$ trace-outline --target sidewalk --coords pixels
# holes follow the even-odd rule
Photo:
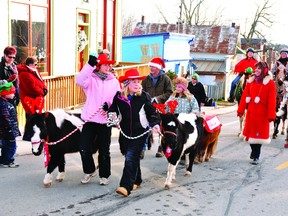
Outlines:
[[[236,111],[237,109],[237,104],[230,106],[226,106],[208,107],[202,107],[202,112],[205,112],[205,115],[220,115]],[[17,137],[16,141],[17,143],[17,149],[16,156],[23,155],[32,154],[32,147],[30,142],[24,141],[23,142],[22,137]],[[112,131],[112,137],[117,137],[119,133],[119,130],[115,128],[113,128]],[[74,110],[73,112],[75,112]]]

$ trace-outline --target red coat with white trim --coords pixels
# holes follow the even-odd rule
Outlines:
[[[41,112],[44,106],[44,89],[48,90],[39,72],[38,71],[34,71],[25,65],[18,65],[17,67],[19,75],[19,79],[20,99],[23,107],[26,113],[33,114],[34,114],[37,109]]]
[[[269,73],[263,80],[260,84],[255,81],[254,76],[249,79],[243,93],[237,112],[241,115],[243,115],[246,108],[247,110],[244,129],[243,130],[241,136],[246,141],[251,144],[269,144],[271,141],[269,133],[270,129],[270,122],[276,119],[276,88],[275,84],[273,80],[273,76]]]

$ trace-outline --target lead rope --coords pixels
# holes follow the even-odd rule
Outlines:
[[[49,142],[49,143],[47,142],[48,145],[54,145],[58,144],[58,143],[63,141],[69,137],[73,134],[78,130],[83,127],[84,123],[85,124],[93,117],[99,112],[105,119],[107,119],[106,114],[107,113],[103,110],[102,106],[98,108],[88,119],[89,120],[84,121],[82,124],[77,127],[72,131],[68,134],[62,138],[54,142]]]

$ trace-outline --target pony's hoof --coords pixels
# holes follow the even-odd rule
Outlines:
[[[277,135],[273,135],[272,138],[275,139],[277,138]]]
[[[281,135],[285,135],[285,132],[283,131],[281,131]]]
[[[61,182],[64,180],[65,176],[65,172],[61,172],[60,174],[59,172],[55,180],[55,181],[60,183]]]
[[[52,174],[47,173],[44,178],[43,183],[45,188],[47,188],[51,187],[52,183]]]
[[[53,183],[46,183],[48,184],[44,184],[44,188],[50,188],[52,184]]]
[[[170,189],[170,186],[166,184],[165,183],[164,189],[166,190]]]
[[[191,176],[191,172],[190,171],[186,171],[184,176]]]

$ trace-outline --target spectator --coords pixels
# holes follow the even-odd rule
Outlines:
[[[270,132],[270,122],[275,121],[276,115],[276,88],[275,84],[273,80],[273,75],[268,72],[268,66],[266,62],[257,62],[254,74],[248,81],[241,98],[238,108],[237,112],[237,116],[242,117],[246,109],[247,109],[244,128],[240,137],[241,137],[250,144],[251,150],[250,159],[252,159],[252,164],[257,165],[259,162],[260,153],[262,144],[269,144],[271,140],[269,132]]]
[[[172,93],[173,91],[173,87],[172,82],[169,77],[165,73],[163,69],[165,66],[164,60],[160,58],[154,58],[148,63],[150,67],[150,74],[142,81],[143,91],[144,91],[149,93],[152,99],[152,103],[163,103],[163,105]],[[159,145],[157,153],[156,152],[156,157],[163,157],[164,153],[161,145]],[[147,142],[146,143],[141,154],[142,156],[140,157],[144,157],[144,152],[146,148]]]
[[[253,71],[255,70],[255,65],[258,61],[254,58],[254,49],[250,47],[249,47],[246,52],[246,57],[247,58],[243,59],[236,64],[234,69],[234,73],[238,73],[238,74],[231,84],[230,94],[229,95],[228,102],[234,102],[234,92],[237,84],[247,68],[250,67],[254,70]]]
[[[14,98],[10,99],[8,99],[10,103],[12,103],[16,109],[16,107],[20,101],[19,91],[18,82],[18,73],[15,60],[17,52],[17,51],[14,47],[10,46],[7,46],[4,50],[4,55],[1,59],[0,66],[0,80],[5,80],[9,82],[13,82],[13,84],[16,89],[15,95]]]
[[[277,69],[280,65],[283,65],[286,69],[285,80],[288,80],[288,63],[287,65],[288,59],[288,48],[282,48],[280,51],[280,58],[275,62],[271,71],[273,74],[275,76]]]
[[[15,163],[15,159],[14,156],[16,152],[16,137],[20,135],[18,126],[17,115],[15,107],[8,101],[15,97],[16,89],[11,82],[7,83],[7,81],[0,81],[1,85],[0,86],[0,135],[2,143],[1,154],[0,159],[0,163],[2,167],[11,168],[15,168],[19,167],[19,164]]]
[[[32,131],[28,131],[26,126],[33,114],[37,113],[41,114],[44,107],[44,98],[48,91],[46,86],[40,74],[37,69],[37,59],[31,56],[26,59],[26,64],[17,66],[19,74],[19,79],[20,83],[19,85],[20,93],[20,97],[23,108],[25,111],[26,119],[26,123],[24,131],[23,140],[31,141],[31,137],[33,133]]]
[[[193,94],[196,99],[198,103],[199,109],[199,111],[201,111],[201,107],[205,105],[206,94],[205,91],[203,84],[200,82],[199,81],[199,75],[196,73],[195,72],[192,76],[192,78],[188,85],[188,90],[189,90],[191,94]]]
[[[86,101],[80,117],[85,121],[89,121],[83,126],[80,141],[80,152],[84,174],[83,178],[81,180],[82,184],[88,183],[96,174],[96,169],[92,154],[93,143],[96,142],[97,148],[99,153],[98,158],[99,169],[100,185],[106,185],[110,183],[108,179],[111,174],[111,161],[110,154],[111,132],[111,127],[106,126],[106,118],[101,113],[96,110],[103,106],[106,111],[111,104],[116,92],[120,90],[119,81],[109,72],[110,64],[115,64],[115,60],[108,60],[106,54],[99,54],[98,59],[94,54],[89,56],[89,61],[84,66],[76,78],[76,84],[83,88],[86,96]]]
[[[142,181],[140,162],[140,154],[146,139],[144,135],[149,129],[149,124],[156,132],[160,133],[160,129],[159,125],[160,121],[156,112],[156,110],[152,105],[150,95],[142,91],[142,88],[140,83],[145,77],[139,75],[139,72],[135,69],[131,69],[126,71],[124,76],[119,77],[119,80],[124,86],[121,92],[117,92],[109,109],[109,113],[115,116],[121,115],[120,127],[121,131],[119,138],[120,148],[122,153],[125,157],[125,162],[122,177],[120,183],[120,187],[117,188],[116,192],[126,197],[131,193],[131,191],[139,188]]]

